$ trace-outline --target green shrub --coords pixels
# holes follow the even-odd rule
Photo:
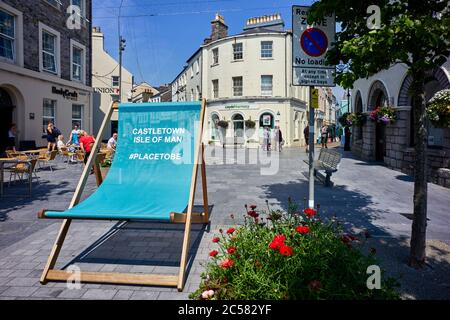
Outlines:
[[[347,234],[343,234],[336,221],[322,222],[316,218],[316,210],[308,209],[300,212],[295,204],[291,203],[287,213],[277,210],[257,211],[255,206],[246,207],[247,212],[244,225],[227,231],[220,230],[220,235],[213,239],[218,248],[210,253],[211,260],[206,267],[206,272],[202,274],[202,281],[198,290],[190,295],[191,299],[244,300],[260,299],[265,300],[300,299],[397,299],[398,295],[394,289],[395,281],[391,279],[382,280],[382,288],[378,290],[367,289],[367,267],[378,263],[373,255],[365,256],[357,247],[357,238]]]

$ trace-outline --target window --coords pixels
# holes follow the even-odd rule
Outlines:
[[[49,4],[58,9],[61,9],[59,8],[63,5],[62,4],[60,0],[45,0],[45,2],[49,3]]]
[[[213,57],[212,59],[213,63],[211,64],[215,65],[219,64],[219,50],[220,49],[216,48],[212,50],[212,53]]]
[[[11,15],[0,9],[0,57],[3,57],[9,60],[15,60],[15,18]]]
[[[72,45],[72,80],[81,81],[79,82],[84,82],[84,62],[85,58],[84,49],[80,48],[77,46]]]
[[[190,77],[193,78],[194,76],[194,72],[193,67],[191,64],[190,71]]]
[[[243,78],[241,77],[233,77],[233,96],[242,96],[243,94]]]
[[[273,92],[273,76],[271,75],[262,75],[261,78],[261,95],[264,96],[272,96]]]
[[[243,44],[241,43],[237,43],[233,44],[233,59],[236,60],[242,60],[243,58]]]
[[[272,58],[273,56],[273,42],[271,41],[262,41],[261,44],[261,58]]]
[[[72,106],[72,127],[77,124],[80,127],[78,128],[83,128],[83,119],[84,105],[74,104]]]
[[[119,87],[120,83],[119,85],[120,80],[119,76],[112,76],[112,86],[115,87]]]
[[[43,104],[43,132],[46,133],[46,130],[49,122],[50,122],[56,125],[55,121],[56,117],[55,118],[56,106],[56,100],[44,99]]]
[[[194,89],[191,89],[191,101],[194,101],[195,99],[194,93]]]
[[[57,37],[54,35],[46,31],[42,31],[42,52],[43,70],[49,72],[53,73],[57,73],[57,66],[56,47],[57,49],[56,41]]]
[[[212,80],[213,90],[213,98],[218,98],[219,96],[219,81],[217,78],[216,80]]]
[[[196,73],[197,75],[199,72],[199,60],[197,59],[195,63]]]
[[[86,9],[85,0],[71,0],[71,4],[80,8],[80,15],[82,18],[86,17]]]

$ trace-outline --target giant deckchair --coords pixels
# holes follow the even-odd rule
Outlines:
[[[202,143],[203,124],[205,116],[206,100],[202,102],[125,104],[112,103],[99,131],[93,150],[98,150],[106,127],[114,110],[119,110],[119,139],[114,161],[105,180],[91,196],[80,203],[80,199],[91,169],[95,162],[95,152],[91,153],[83,172],[68,210],[63,212],[43,210],[38,213],[39,218],[64,220],[40,280],[42,284],[52,281],[67,281],[73,275],[62,270],[54,270],[55,264],[72,220],[77,219],[112,220],[139,220],[162,221],[176,223],[185,223],[179,275],[134,274],[89,272],[81,272],[80,282],[168,286],[175,286],[182,292],[184,285],[190,237],[191,223],[208,223],[209,217],[205,164],[203,155],[204,147]],[[203,213],[193,213],[199,163],[201,167],[203,194]]]

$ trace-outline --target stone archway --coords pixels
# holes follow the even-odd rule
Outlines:
[[[11,94],[4,88],[0,87],[0,154],[2,154],[6,149],[8,145],[8,132],[12,123],[14,122],[13,116],[14,108],[15,108]]]
[[[381,81],[377,80],[372,85],[369,91],[368,98],[367,107],[367,111],[369,111],[373,110],[377,107],[383,106],[380,104],[388,103],[388,101],[389,97],[388,92],[385,86]]]
[[[387,105],[389,97],[387,89],[381,81],[377,80],[372,85],[369,91],[367,107],[367,110],[370,111],[382,106]],[[373,149],[374,153],[374,157],[376,161],[384,161],[386,154],[387,149],[386,146],[386,126],[377,122],[374,126],[374,147]]]

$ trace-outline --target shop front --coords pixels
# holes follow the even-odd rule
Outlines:
[[[234,141],[234,143],[248,147],[258,147],[263,144],[263,137],[265,128],[269,129],[274,138],[277,127],[281,130],[286,146],[291,146],[299,142],[303,126],[299,124],[305,112],[305,106],[293,106],[291,102],[288,100],[275,103],[267,103],[256,101],[249,101],[237,103],[226,103],[210,102],[208,105],[206,122],[207,133],[204,138],[204,143],[215,145],[223,145],[225,141]]]
[[[91,132],[92,125],[91,120],[91,95],[91,89],[84,85],[60,79],[50,80],[56,78],[26,70],[21,70],[21,73],[5,72],[0,72],[0,118],[1,123],[0,152],[4,151],[9,127],[14,122],[17,127],[16,146],[34,146],[39,147],[47,145],[45,134],[45,130],[49,122],[54,123],[67,140],[75,123],[88,132]]]

